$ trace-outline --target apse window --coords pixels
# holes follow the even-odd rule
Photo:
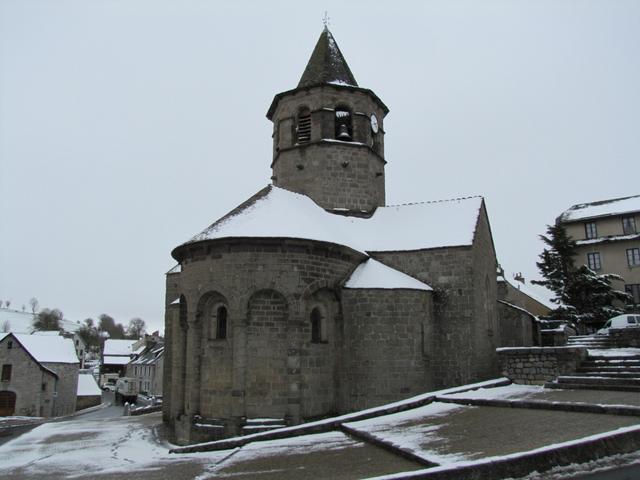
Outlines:
[[[338,140],[347,141],[351,141],[353,133],[352,126],[352,116],[350,111],[345,107],[337,107],[335,111],[335,138]]]
[[[311,343],[327,343],[326,327],[325,319],[322,313],[318,307],[317,307],[312,310],[310,315],[311,327]]]
[[[216,324],[215,339],[225,339],[227,336],[227,309],[223,306],[219,306],[216,312]]]

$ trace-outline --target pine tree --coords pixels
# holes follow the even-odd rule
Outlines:
[[[554,293],[555,297],[551,301],[560,305],[565,305],[570,304],[568,301],[567,288],[570,283],[572,275],[575,269],[573,258],[576,253],[576,244],[574,240],[567,235],[565,228],[559,225],[548,226],[547,227],[547,236],[540,235],[541,240],[547,245],[540,256],[541,261],[536,263],[539,270],[545,280],[540,281],[536,280],[532,282],[544,286]]]
[[[537,265],[545,280],[532,282],[545,286],[556,295],[551,301],[560,305],[549,314],[553,318],[569,319],[577,323],[601,324],[613,316],[623,313],[622,309],[612,306],[615,301],[626,303],[631,297],[626,293],[612,288],[611,280],[622,280],[620,276],[613,274],[598,274],[584,265],[576,268],[573,259],[576,254],[576,242],[568,236],[564,227],[560,225],[547,226],[547,236],[539,236],[547,246],[543,251]]]

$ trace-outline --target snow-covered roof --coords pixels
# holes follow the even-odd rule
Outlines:
[[[178,273],[182,272],[181,271],[181,264],[177,263],[179,264],[177,264],[167,272],[167,274]]]
[[[156,345],[150,346],[140,353],[138,357],[131,361],[131,364],[145,365],[149,365],[154,364],[163,356],[164,350],[164,344],[154,344]]]
[[[105,355],[103,359],[103,364],[108,365],[125,365],[129,363],[131,359],[131,357],[129,356],[125,356]]]
[[[77,396],[101,396],[102,392],[94,379],[93,375],[89,374],[79,374],[78,379]]]
[[[577,240],[576,245],[580,246],[616,242],[620,241],[635,240],[640,239],[640,234],[636,233],[637,234],[619,235],[613,235],[601,237],[590,239]]]
[[[138,341],[136,340],[109,339],[105,341],[104,346],[103,352],[104,356],[112,355],[121,356],[130,356],[133,352],[132,346]]]
[[[353,289],[406,289],[430,291],[433,289],[430,286],[412,277],[385,265],[380,262],[370,258],[358,266],[344,285],[344,288]]]
[[[14,336],[33,358],[40,363],[79,363],[72,339],[66,339],[60,336],[39,335],[13,334]]]
[[[400,251],[471,245],[474,238],[477,221],[482,203],[482,197],[471,197],[440,201],[381,207],[369,218],[363,218],[340,215],[327,212],[306,196],[273,186],[268,186],[243,204],[189,240],[186,244],[207,240],[240,237],[269,238],[296,238],[323,241],[350,247],[361,252],[374,251]]]
[[[633,196],[573,205],[559,216],[559,221],[564,222],[568,222],[606,216],[617,215],[634,212],[640,212],[640,195]]]

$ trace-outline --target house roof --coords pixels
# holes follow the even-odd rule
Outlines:
[[[343,288],[352,289],[405,289],[430,291],[433,289],[428,285],[404,273],[389,267],[376,260],[369,258],[357,267],[346,282]]]
[[[625,213],[640,212],[640,195],[605,200],[573,205],[559,216],[557,222],[569,222],[601,217],[625,214]]]
[[[162,356],[164,352],[164,344],[160,343],[160,344],[151,345],[143,350],[135,359],[130,362],[131,364],[140,365],[150,365],[156,363]]]
[[[321,241],[346,246],[361,252],[406,251],[458,246],[469,246],[473,243],[475,230],[483,200],[479,196],[440,201],[382,207],[378,208],[370,218],[361,218],[334,214],[326,211],[306,196],[273,186],[268,186],[232,211],[172,251],[174,258],[179,259],[179,250],[184,246],[202,241],[235,238],[294,238]]]
[[[354,77],[331,32],[325,27],[318,40],[300,80],[297,88],[329,83],[340,85],[358,86]]]
[[[118,356],[130,356],[133,352],[133,346],[138,340],[107,339],[104,344],[103,355],[105,356],[109,356],[113,355]]]
[[[80,374],[78,377],[77,396],[101,396],[102,392],[94,379],[93,375],[89,374]]]
[[[11,334],[36,361],[40,363],[71,363],[69,364],[79,363],[72,340],[59,336],[18,334]]]

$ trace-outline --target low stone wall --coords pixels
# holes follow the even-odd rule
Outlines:
[[[546,347],[563,346],[567,344],[569,334],[564,327],[560,327],[552,329],[540,329],[541,338],[541,342],[542,346]]]
[[[89,396],[78,396],[76,403],[76,411],[82,410],[88,408],[101,404],[102,400],[101,395],[91,395]]]
[[[588,355],[587,348],[583,347],[533,347],[529,348],[501,348],[497,349],[498,356],[503,374],[515,383],[524,384],[542,384],[553,379],[558,376],[575,372],[581,362],[586,359]]]
[[[612,342],[617,348],[630,347],[640,348],[640,328],[628,328],[624,329],[609,329],[609,337]]]

